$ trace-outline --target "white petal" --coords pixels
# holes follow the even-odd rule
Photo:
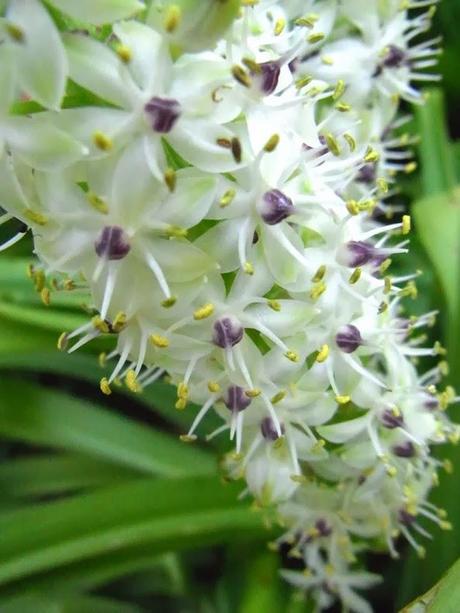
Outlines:
[[[37,0],[13,0],[10,4],[7,17],[24,31],[24,41],[16,46],[18,77],[26,93],[46,107],[55,109],[59,108],[65,89],[68,70],[68,65],[65,51],[58,32],[48,13]]]
[[[336,424],[320,427],[318,429],[318,433],[327,440],[334,443],[343,443],[355,437],[363,432],[369,422],[369,417],[366,413],[366,415],[350,420]]]
[[[134,78],[141,89],[153,96],[156,93],[162,93],[165,79],[171,71],[171,62],[164,46],[162,37],[156,32],[147,26],[135,21],[117,23],[113,29],[120,41],[129,48],[132,54],[128,67]]]
[[[10,117],[4,126],[6,140],[13,151],[32,167],[41,170],[54,170],[65,167],[83,158],[87,152],[86,148],[67,134],[56,127],[39,113],[31,117]]]
[[[211,206],[216,194],[217,178],[191,169],[185,169],[177,172],[177,180],[176,189],[158,211],[158,220],[184,228],[189,228],[197,224],[205,217]]]
[[[7,112],[14,99],[15,89],[15,80],[14,75],[15,75],[13,59],[13,49],[7,45],[2,45],[0,48],[0,64],[1,68],[0,73],[0,112],[3,113]]]
[[[168,140],[183,158],[200,169],[211,172],[229,172],[239,167],[240,163],[236,162],[230,150],[217,144],[218,139],[231,139],[235,136],[231,131],[224,127],[203,119],[183,117],[179,119],[177,126],[168,136]]]
[[[199,249],[194,245],[186,241],[173,239],[169,240],[155,241],[153,254],[159,264],[170,282],[184,282],[199,278],[204,274],[212,269],[215,265],[209,255]]]
[[[139,92],[126,66],[116,54],[106,46],[83,35],[73,34],[65,34],[64,40],[70,66],[70,75],[78,84],[92,92],[101,98],[122,108],[131,109],[139,98]]]
[[[237,249],[235,247],[238,241],[238,237],[241,227],[241,220],[238,219],[221,222],[209,230],[194,243],[212,257],[219,263],[222,273],[235,270],[240,267]]]
[[[51,3],[60,10],[76,20],[93,24],[99,25],[130,17],[144,9],[145,5],[141,2],[136,0],[50,0]]]

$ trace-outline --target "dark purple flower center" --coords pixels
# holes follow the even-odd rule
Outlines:
[[[383,63],[384,66],[390,68],[396,68],[402,65],[406,58],[406,54],[404,50],[399,47],[395,45],[389,45]]]
[[[415,454],[415,449],[414,444],[410,441],[406,441],[402,443],[393,446],[392,450],[395,455],[402,458],[412,458]]]
[[[265,193],[262,198],[262,204],[260,213],[263,220],[267,225],[276,225],[294,213],[295,209],[291,199],[278,189],[273,189],[266,192]]]
[[[244,330],[240,323],[235,318],[229,317],[223,317],[215,322],[213,328],[213,341],[215,345],[224,349],[232,347],[240,342],[243,338]]]
[[[111,260],[122,260],[129,252],[131,247],[130,246],[128,238],[124,230],[118,226],[105,226],[95,242],[95,251],[98,256]]]
[[[360,332],[357,327],[351,324],[349,324],[341,327],[336,335],[336,343],[339,348],[346,353],[351,353],[355,351],[362,343],[362,338]]]
[[[278,440],[280,436],[278,433],[273,420],[271,417],[267,417],[262,420],[260,426],[261,432],[265,440],[270,441],[274,441]],[[281,424],[281,432],[284,433],[284,428]]]
[[[427,395],[423,403],[423,405],[426,409],[430,411],[434,411],[438,410],[439,406],[439,401],[435,396]]]
[[[279,81],[280,71],[280,66],[278,62],[273,61],[270,61],[259,64],[260,72],[259,76],[260,78],[260,87],[262,91],[265,95],[269,95],[273,93],[276,89]]]
[[[413,514],[409,513],[406,509],[400,509],[398,512],[398,519],[400,523],[404,525],[409,526],[413,524],[416,518]]]
[[[350,241],[345,245],[346,253],[343,259],[346,265],[353,268],[367,264],[376,256],[376,249],[372,244],[361,241]]]
[[[156,132],[164,134],[164,133],[168,133],[172,130],[181,114],[181,105],[177,100],[169,98],[153,97],[145,106],[145,110],[152,128]]]
[[[401,414],[397,414],[391,409],[385,409],[381,417],[382,424],[389,429],[394,429],[403,426],[403,418]]]
[[[376,169],[374,164],[366,164],[360,168],[357,174],[356,179],[357,182],[366,183],[373,183],[376,178]]]
[[[233,412],[240,412],[246,409],[251,403],[251,399],[244,393],[244,389],[239,386],[234,385],[229,387],[226,392],[223,399],[226,407]]]
[[[322,519],[320,519],[316,522],[315,526],[318,531],[320,536],[324,537],[329,536],[332,532],[332,528],[327,524],[326,520]]]

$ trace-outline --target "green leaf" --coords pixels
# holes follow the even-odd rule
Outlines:
[[[454,188],[456,182],[455,163],[453,155],[448,139],[446,129],[445,105],[442,90],[433,89],[426,92],[427,98],[425,104],[417,106],[416,113],[418,132],[420,139],[419,151],[421,166],[421,173],[423,192],[425,196],[435,195],[441,192],[447,192]]]
[[[259,534],[263,530],[260,516],[236,499],[240,486],[234,484],[223,486],[215,476],[178,479],[144,479],[66,500],[39,505],[0,516],[0,585],[43,571],[54,569],[61,570],[63,565],[93,558],[99,555],[119,552],[126,548],[140,545],[149,546],[152,554],[216,543],[222,543]]]
[[[1,382],[0,405],[0,434],[11,439],[75,451],[114,462],[144,472],[166,475],[176,477],[193,474],[207,474],[215,472],[215,459],[199,448],[188,446],[160,432],[130,421],[113,412],[98,407],[91,403],[76,399],[65,394],[20,380],[11,379]]]
[[[434,266],[443,288],[451,317],[456,319],[459,313],[460,295],[460,188],[451,194],[444,193],[422,199],[414,205],[413,212],[419,237]]]
[[[132,604],[122,602],[99,596],[63,595],[59,596],[35,595],[29,595],[27,596],[20,596],[2,605],[2,613],[49,613],[53,612],[60,613],[142,613],[142,609]]]
[[[70,492],[100,485],[105,485],[118,482],[122,480],[132,479],[136,475],[136,471],[124,468],[118,465],[86,457],[80,454],[61,454],[53,455],[28,457],[5,461],[0,464],[0,489],[3,498],[26,498],[59,494]]]
[[[457,613],[460,609],[460,560],[458,560],[450,569],[438,583],[422,596],[418,597],[411,603],[402,609],[401,613]]]
[[[246,575],[246,586],[239,609],[239,613],[259,613],[262,611],[269,611],[272,613],[283,613],[285,604],[282,600],[281,582],[278,574],[280,560],[278,555],[270,552],[266,552],[255,557],[249,565]]]

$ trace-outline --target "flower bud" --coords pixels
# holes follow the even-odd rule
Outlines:
[[[265,193],[262,198],[262,203],[260,209],[260,213],[263,220],[267,225],[276,225],[294,213],[294,206],[290,198],[277,189],[273,189],[266,192]]]
[[[251,399],[244,393],[244,389],[237,385],[233,385],[228,388],[225,394],[223,399],[226,407],[233,412],[240,412],[246,409],[251,403]]]
[[[226,316],[228,317],[223,317],[215,322],[213,328],[213,343],[219,347],[226,349],[234,346],[242,340],[244,332],[243,328],[236,318]]]
[[[131,248],[125,231],[120,226],[105,226],[101,232],[95,243],[95,251],[98,256],[111,260],[121,260],[128,254]]]
[[[217,40],[219,40],[230,26],[238,14],[240,4],[239,0],[153,0],[147,20],[149,24],[163,35],[167,33],[174,44],[182,51],[194,52],[213,47]]]
[[[362,338],[360,332],[357,327],[351,324],[348,324],[340,328],[336,336],[336,344],[343,352],[347,353],[351,353],[355,351],[362,343]]]

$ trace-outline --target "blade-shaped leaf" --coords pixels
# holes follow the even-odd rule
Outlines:
[[[15,381],[9,379],[2,381],[0,388],[0,435],[13,439],[75,451],[103,459],[144,472],[174,476],[183,476],[189,474],[207,474],[215,472],[215,459],[200,448],[185,445],[167,435],[128,420],[113,412],[53,390],[19,380]]]

